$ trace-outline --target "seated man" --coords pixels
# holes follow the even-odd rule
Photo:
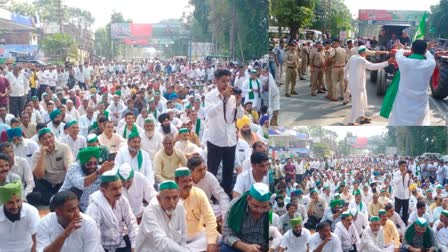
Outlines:
[[[393,222],[389,219],[388,218],[386,210],[380,209],[379,212],[380,223],[382,227],[384,236],[384,248],[387,250],[394,250],[394,249],[398,250],[400,247],[400,236]]]
[[[9,141],[12,142],[13,147],[15,155],[15,156],[23,158],[25,158],[30,166],[31,166],[32,162],[32,157],[33,153],[37,151],[39,149],[39,145],[35,142],[29,139],[24,138],[23,136],[23,132],[21,128],[14,128],[7,130],[7,133]]]
[[[100,151],[99,147],[87,147],[80,150],[78,154],[78,161],[73,163],[67,172],[64,182],[59,191],[71,191],[78,195],[81,210],[85,211],[88,205],[90,195],[94,192],[100,189],[100,176],[105,172],[113,168],[114,164],[112,160],[104,163],[100,166],[98,164],[98,160],[100,156]]]
[[[381,229],[380,219],[378,216],[374,216],[370,218],[370,222],[369,226],[365,228],[362,234],[359,251],[372,252],[380,252],[384,251],[385,246],[384,239],[384,233],[383,229]]]
[[[327,222],[323,221],[316,225],[316,233],[313,234],[309,240],[309,251],[333,252],[339,251],[343,251],[342,249],[341,242],[338,236],[331,232],[331,225]]]
[[[341,220],[341,214],[346,211],[348,210],[348,206],[344,206],[344,201],[342,200],[334,199],[330,201],[329,207],[327,207],[324,213],[324,215],[321,222],[326,222],[330,223],[332,231],[333,230],[335,229],[335,225]]]
[[[264,183],[269,186],[268,172],[269,166],[269,158],[265,152],[254,152],[251,156],[251,162],[252,168],[239,174],[238,174],[233,190],[232,197],[236,198],[250,190],[251,186],[255,183]]]
[[[38,151],[33,154],[32,160],[33,174],[35,178],[35,187],[32,193],[30,193],[27,197],[28,202],[33,205],[48,205],[52,196],[58,192],[64,181],[67,171],[73,160],[72,153],[69,147],[65,144],[55,141],[55,137],[49,128],[42,128],[38,134],[41,147]]]
[[[143,252],[181,252],[188,251],[186,242],[187,238],[186,229],[186,217],[185,210],[182,204],[179,204],[179,186],[173,181],[167,181],[160,183],[158,195],[152,199],[148,206],[144,210],[142,220],[137,237],[136,246],[136,251]]]
[[[222,218],[225,213],[227,213],[229,204],[229,197],[220,185],[219,182],[215,176],[207,170],[206,164],[202,158],[198,156],[193,156],[188,160],[187,165],[191,172],[192,173],[193,185],[203,190],[207,196],[211,205],[213,209],[218,222],[222,222]],[[213,204],[211,199],[213,196],[219,204]]]
[[[37,251],[88,251],[97,252],[104,251],[101,245],[101,234],[95,221],[89,216],[79,212],[79,203],[77,197],[73,192],[67,191],[63,191],[55,194],[50,205],[54,210],[54,212],[48,214],[43,218],[40,221],[37,227],[36,237],[37,243]]]
[[[62,115],[60,110],[58,109],[56,109],[51,112],[49,116],[51,121],[47,124],[47,126],[53,133],[55,138],[58,139],[65,135],[63,130],[65,125],[65,124],[62,120]]]
[[[270,195],[269,190],[269,186],[263,183],[256,183],[251,186],[249,191],[243,193],[240,197],[233,199],[230,203],[229,211],[225,218],[223,228],[223,244],[221,247],[221,252],[252,251],[267,251],[269,248],[268,233],[269,223],[268,212],[270,207],[269,204]]]
[[[150,159],[149,154],[145,151],[141,149],[141,139],[138,133],[133,132],[129,134],[127,142],[127,146],[122,147],[115,158],[115,163],[117,167],[124,163],[129,163],[134,170],[143,174],[149,180],[151,185],[154,185],[155,181],[154,173],[151,160]]]
[[[187,160],[184,154],[178,150],[174,148],[174,137],[170,135],[166,135],[162,143],[163,145],[163,149],[159,150],[156,155],[154,160],[155,176],[157,182],[159,183],[168,180],[173,180],[175,171],[177,168],[186,166]]]
[[[39,214],[36,208],[22,201],[22,186],[20,181],[16,181],[0,187],[0,247],[2,251],[35,251],[36,247],[36,229],[40,219]]]
[[[435,241],[438,246],[441,250],[442,251],[448,251],[448,212],[447,210],[443,210],[440,215],[440,219],[435,222],[433,228],[434,233],[435,237]]]
[[[130,204],[132,210],[137,219],[137,222],[140,223],[143,214],[144,208],[144,203],[149,203],[156,193],[154,187],[146,177],[142,174],[134,171],[128,163],[123,163],[118,170],[118,175],[122,181],[123,187],[123,194],[128,200]]]
[[[109,252],[117,251],[134,251],[136,238],[138,227],[135,216],[133,213],[128,200],[124,197],[122,197],[122,183],[115,169],[106,172],[101,175],[101,179],[100,190],[97,191],[91,194],[86,212],[86,214],[94,219],[101,232],[101,242],[104,249]]]
[[[153,159],[154,161],[156,153],[163,148],[163,137],[161,133],[156,129],[155,128],[155,120],[151,118],[148,118],[144,120],[144,125],[145,134],[140,137],[142,138],[141,145],[142,149],[148,152],[152,161]]]
[[[205,193],[201,189],[194,187],[190,170],[186,167],[182,167],[175,170],[175,182],[178,184],[181,198],[186,212],[187,226],[187,247],[192,251],[218,251],[217,242],[219,234],[217,230],[217,222],[209,201]]]
[[[79,129],[78,122],[74,120],[72,120],[65,125],[65,127],[68,131],[68,134],[60,138],[60,142],[63,143],[67,144],[70,148],[72,152],[73,157],[77,157],[80,149],[86,147],[86,139],[83,135],[79,135]]]
[[[174,147],[185,154],[186,158],[188,158],[192,155],[200,152],[199,147],[193,143],[189,141],[188,137],[189,139],[188,133],[189,135],[188,129],[182,127],[179,131],[178,136],[179,140],[176,142]]]
[[[34,180],[33,176],[32,171],[26,159],[19,157],[15,156],[15,152],[14,152],[12,144],[8,142],[0,144],[0,152],[7,154],[9,157],[9,161],[10,171],[15,174],[20,176],[22,184],[24,188],[23,194],[24,198],[31,192],[32,192],[35,186]]]
[[[109,151],[108,147],[101,144],[100,143],[98,140],[98,136],[94,134],[89,134],[87,137],[87,147],[98,147],[100,150],[100,154],[98,160],[98,164],[101,165],[105,162],[108,161],[114,161],[115,157],[116,157],[116,153],[109,153]]]
[[[103,145],[107,147],[111,153],[117,153],[121,147],[122,147],[127,144],[123,137],[116,133],[114,133],[114,125],[113,121],[107,121],[105,125],[105,127],[103,133],[98,136],[98,141],[99,141],[101,145]]]
[[[407,250],[404,251],[424,251],[433,252],[438,251],[435,243],[434,234],[433,230],[428,226],[428,221],[423,218],[418,218],[415,222],[408,227],[405,233],[403,241],[403,248]]]
[[[308,217],[308,222],[305,223],[305,227],[309,229],[314,229],[316,225],[320,222],[324,214],[324,212],[327,206],[326,207],[326,202],[323,198],[319,197],[319,193],[314,189],[310,191],[311,201],[309,202],[307,211]]]
[[[126,123],[124,126],[117,129],[117,134],[121,136],[125,139],[127,139],[130,137],[131,133],[136,133],[139,135],[143,135],[144,133],[143,129],[140,128],[135,122],[136,117],[135,116],[133,112],[129,111],[125,114],[125,118],[124,118]]]

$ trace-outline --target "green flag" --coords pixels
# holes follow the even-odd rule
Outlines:
[[[421,39],[424,39],[425,28],[426,22],[427,12],[425,11],[423,16],[418,27],[415,35],[413,41]]]

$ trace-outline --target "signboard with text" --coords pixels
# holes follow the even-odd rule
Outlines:
[[[359,12],[358,19],[361,21],[372,21],[403,22],[419,22],[424,15],[424,11],[416,11],[394,10],[378,10],[370,9],[372,10],[360,9]]]

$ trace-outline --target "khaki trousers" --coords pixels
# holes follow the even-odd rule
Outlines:
[[[325,80],[327,87],[328,92],[327,96],[330,97],[330,98],[334,96],[333,91],[333,85],[331,77],[331,70],[328,70],[324,72],[325,76]]]
[[[289,94],[296,89],[295,88],[297,76],[297,72],[296,68],[292,68],[288,67],[286,69],[286,81],[285,90],[285,94]],[[291,88],[291,89],[288,88],[292,87]]]
[[[333,94],[332,98],[336,98],[336,99],[340,97],[344,97],[345,88],[344,77],[344,67],[340,67],[336,68],[332,68],[332,72],[331,77],[333,85],[332,86],[333,90]]]
[[[313,70],[311,72],[311,82],[312,86],[311,90],[311,94],[316,94],[320,86],[321,87],[323,84],[323,72],[322,68],[318,69],[319,68],[313,68]]]

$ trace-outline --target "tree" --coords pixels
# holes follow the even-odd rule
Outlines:
[[[351,24],[352,20],[350,11],[342,0],[332,0],[330,5],[328,0],[319,0],[314,11],[314,17],[312,25],[313,29],[317,29],[326,33],[330,32],[331,33],[338,37],[339,32],[345,30],[351,29]]]
[[[331,154],[330,149],[330,147],[325,143],[314,143],[312,149],[313,152],[315,157],[320,158],[326,157],[330,155]]]
[[[440,0],[439,4],[437,5],[431,6],[431,11],[432,13],[430,19],[431,27],[435,27],[437,36],[443,38],[447,38],[448,36],[448,0]]]
[[[299,28],[311,25],[313,19],[316,0],[271,0],[271,12],[272,16],[276,19],[279,26],[284,27],[289,27],[290,33],[290,40],[295,39],[297,36]]]
[[[78,45],[70,35],[57,33],[55,34],[49,35],[42,39],[40,45],[41,49],[43,49],[45,53],[51,61],[58,64],[64,64],[68,57],[73,58],[77,58],[77,51]]]

